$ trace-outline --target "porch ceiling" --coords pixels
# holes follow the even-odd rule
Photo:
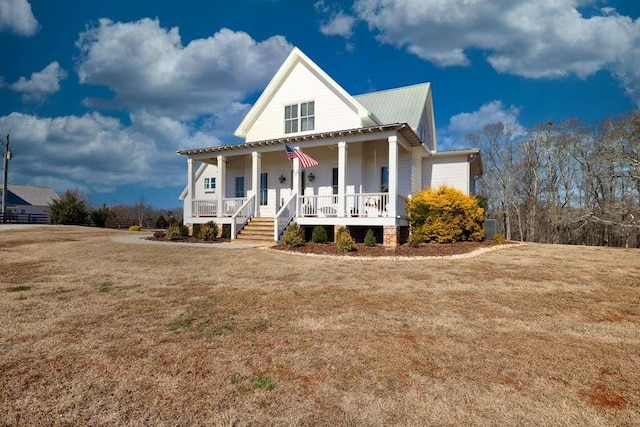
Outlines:
[[[217,146],[176,151],[178,155],[192,155],[219,152],[224,152],[255,147],[267,146],[287,143],[287,144],[304,141],[319,140],[360,135],[381,133],[391,131],[396,131],[412,146],[421,146],[422,142],[408,124],[404,123],[386,125],[379,125],[368,127],[326,132],[313,134],[293,136],[288,137],[258,141],[229,145]]]

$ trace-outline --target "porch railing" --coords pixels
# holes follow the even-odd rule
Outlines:
[[[357,194],[346,194],[346,214],[356,217],[386,217],[390,216],[388,209],[389,197],[389,193],[361,193]]]
[[[389,193],[360,193],[345,195],[345,215],[355,217],[388,217],[392,214],[388,211],[389,197]],[[338,195],[315,195],[313,196],[300,196],[300,216],[309,217],[334,217],[338,216]],[[404,206],[404,201],[401,205]]]
[[[209,216],[213,217],[217,216],[218,208],[218,204],[217,200],[192,200],[192,216],[197,217],[204,216],[209,217]]]
[[[305,195],[307,196],[300,196],[299,215],[306,217],[335,217],[338,213],[338,199],[337,195],[317,195],[311,196]]]
[[[224,198],[223,201],[223,205],[222,216],[232,216],[245,204],[248,199],[246,198]]]
[[[245,200],[238,210],[231,216],[232,220],[231,223],[231,239],[235,239],[239,231],[249,220],[255,213],[255,195],[253,195]]]
[[[275,217],[274,224],[274,240],[277,241],[279,240],[281,235],[291,220],[295,216],[296,210],[296,200],[297,194],[294,193],[280,209],[277,213]]]

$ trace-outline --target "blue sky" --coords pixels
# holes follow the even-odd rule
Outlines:
[[[365,0],[343,1],[259,0],[158,2],[145,0],[97,2],[84,0],[0,0],[0,134],[11,133],[10,182],[54,187],[60,192],[69,188],[84,191],[92,204],[134,203],[141,196],[156,207],[174,207],[186,181],[186,160],[174,154],[181,149],[215,145],[235,141],[234,130],[294,45],[301,49],[352,95],[431,81],[440,149],[467,147],[465,135],[491,122],[502,121],[523,127],[571,118],[593,121],[637,109],[640,103],[640,2],[628,0],[500,0],[471,2],[460,0]]]

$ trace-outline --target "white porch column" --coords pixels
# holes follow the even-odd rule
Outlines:
[[[423,173],[422,168],[422,153],[424,153],[424,149],[420,146],[421,147],[411,147],[411,194],[415,194],[422,189],[422,177]]]
[[[190,201],[185,208],[188,208],[188,212],[185,212],[185,218],[193,216],[193,202],[196,198],[195,191],[195,167],[194,169],[195,160],[191,158],[187,158],[188,178],[188,200]]]
[[[388,136],[389,154],[389,194],[388,211],[391,217],[396,217],[397,213],[398,176],[398,143],[397,136]]]
[[[226,158],[221,155],[217,157],[217,163],[216,186],[216,192],[218,209],[217,210],[217,217],[223,217],[223,207],[226,189]]]
[[[346,175],[347,155],[346,142],[341,140],[338,144],[338,209],[337,216],[342,217],[346,216],[345,213],[346,201],[345,197],[346,193]]]
[[[301,189],[300,182],[300,164],[298,158],[293,158],[293,171],[292,178],[293,180],[292,184],[292,188],[293,194],[296,194],[295,204],[295,208],[296,216],[298,216],[299,212],[300,196],[301,198],[302,194],[300,194]],[[295,148],[298,149],[298,147]]]
[[[261,163],[261,154],[255,151],[252,154],[252,189],[255,195],[255,200],[254,198],[255,205],[254,209],[255,211],[255,216],[258,216],[260,207],[260,185]]]

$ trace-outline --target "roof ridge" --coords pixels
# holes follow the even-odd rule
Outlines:
[[[422,83],[418,83],[405,86],[401,86],[399,87],[380,90],[353,95],[351,96],[355,97],[368,95],[381,93],[400,90],[403,89],[407,89],[419,86],[431,85],[431,82],[424,82]]]

